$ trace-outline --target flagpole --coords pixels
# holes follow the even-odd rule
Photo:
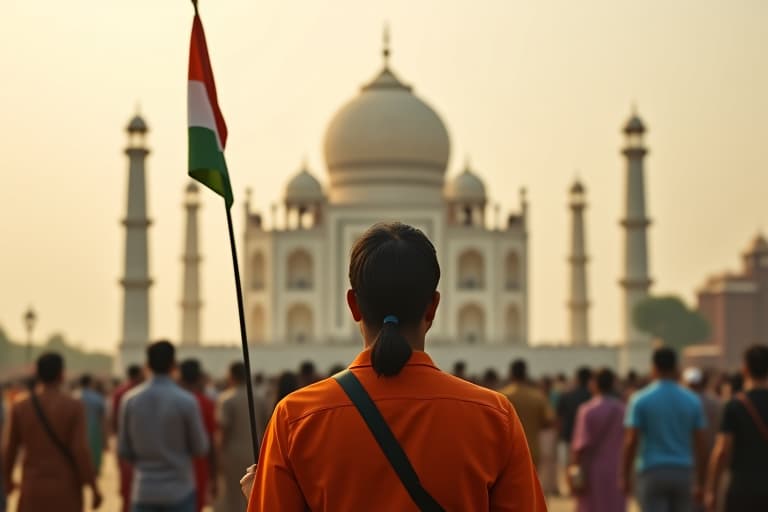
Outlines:
[[[254,462],[258,461],[259,447],[255,414],[253,387],[244,311],[242,290],[233,225],[230,209],[232,201],[231,185],[229,184],[225,163],[223,169],[218,169],[226,180],[224,189],[222,191],[221,186],[213,187],[203,179],[193,175],[192,163],[190,159],[190,176],[202,182],[226,199],[224,203],[226,214],[235,282],[243,360],[246,376],[246,385],[252,446]],[[193,27],[192,40],[190,48],[190,64],[192,60],[192,53],[195,43],[195,26],[200,32],[199,36],[207,72],[209,76],[207,77],[213,92],[213,103],[210,104],[219,116],[219,120],[223,129],[223,133],[216,133],[217,137],[220,136],[224,138],[219,140],[219,150],[222,151],[226,141],[226,127],[223,122],[216,100],[215,87],[208,57],[205,39],[199,17],[197,0],[192,0],[195,17]]]
[[[230,209],[225,203],[227,221],[233,264],[239,319],[240,333],[242,345],[243,360],[245,368],[247,397],[248,403],[250,426],[254,463],[258,462],[259,450],[259,445],[257,433],[252,377],[250,365],[249,350],[245,322],[243,299],[240,275],[232,219]]]

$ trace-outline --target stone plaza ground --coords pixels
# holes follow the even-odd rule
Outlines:
[[[104,512],[120,512],[120,506],[119,487],[114,452],[111,451],[105,454],[104,463],[101,476],[99,480],[104,498],[104,502],[100,510]],[[569,498],[552,498],[548,502],[550,512],[570,512],[575,510],[575,505],[573,500]],[[15,512],[18,495],[14,494],[11,498],[9,505],[9,512]],[[629,512],[638,512],[638,508],[632,507]],[[92,510],[89,505],[86,510]],[[213,510],[209,507],[206,512]],[[90,501],[90,495],[86,499]],[[243,508],[245,511],[245,501]]]

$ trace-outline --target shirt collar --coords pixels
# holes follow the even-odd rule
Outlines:
[[[425,351],[413,350],[411,355],[405,366],[424,366],[431,367],[435,369],[439,369],[437,367],[431,358]],[[349,366],[349,368],[370,367],[372,366],[371,359],[371,349],[369,348],[359,353]]]
[[[176,384],[170,376],[171,375],[166,375],[154,374],[150,379],[151,384]]]

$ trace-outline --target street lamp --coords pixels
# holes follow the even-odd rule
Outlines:
[[[37,320],[37,316],[31,305],[26,312],[23,317],[24,322],[27,333],[26,358],[27,365],[31,362],[31,356],[32,336],[35,325]]]

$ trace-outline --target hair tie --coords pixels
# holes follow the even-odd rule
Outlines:
[[[392,315],[386,315],[383,321],[383,324],[391,323],[396,325],[399,324],[399,320],[396,316]]]

